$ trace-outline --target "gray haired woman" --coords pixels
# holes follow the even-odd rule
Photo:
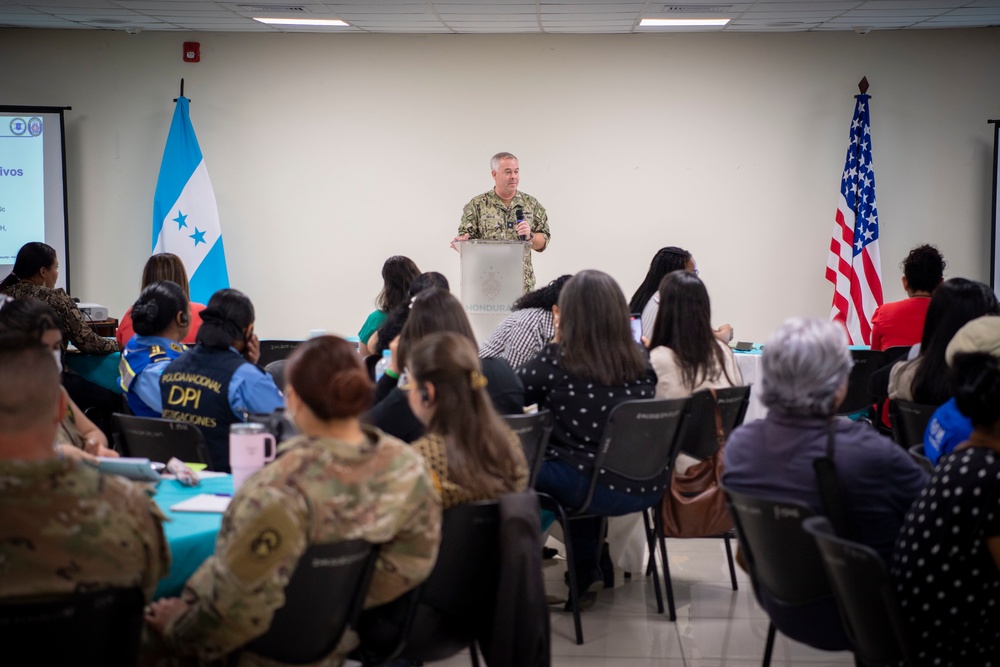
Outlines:
[[[826,454],[832,433],[833,456],[842,504],[856,539],[889,558],[905,514],[927,480],[927,475],[909,456],[905,450],[864,424],[833,416],[846,395],[851,363],[846,334],[839,324],[816,319],[792,318],[783,323],[765,343],[762,361],[762,380],[759,389],[769,412],[766,418],[748,423],[733,432],[725,449],[723,483],[736,492],[805,503],[817,514],[824,514],[813,465],[814,461]],[[786,634],[809,645],[829,650],[850,649],[832,602],[810,610],[797,610],[793,621],[779,623]],[[761,599],[762,604],[771,616],[780,611]],[[788,627],[802,629],[796,636],[785,631]]]

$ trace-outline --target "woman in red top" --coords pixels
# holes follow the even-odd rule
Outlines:
[[[161,253],[152,255],[146,263],[143,272],[140,292],[150,285],[157,282],[167,280],[177,283],[190,299],[190,294],[188,278],[184,265],[179,257],[171,253]],[[188,333],[182,342],[191,345],[195,343],[197,332],[201,324],[201,312],[206,308],[204,304],[190,302],[190,325]],[[130,307],[121,318],[116,333],[116,338],[120,347],[124,348],[128,341],[133,337],[134,333]]]

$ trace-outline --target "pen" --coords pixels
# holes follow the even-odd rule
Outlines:
[[[214,493],[210,495],[212,495],[218,497],[232,497],[232,493]]]

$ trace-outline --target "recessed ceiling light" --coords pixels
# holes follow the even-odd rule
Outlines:
[[[282,18],[272,18],[254,17],[254,20],[265,24],[278,25],[289,25],[323,27],[351,27],[347,23],[341,20],[329,19]]]
[[[728,18],[710,19],[659,19],[647,18],[640,21],[639,27],[699,27],[724,26],[732,20]]]

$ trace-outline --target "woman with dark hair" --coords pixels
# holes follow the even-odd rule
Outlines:
[[[162,412],[160,379],[167,366],[184,352],[185,346],[181,343],[187,335],[190,323],[190,306],[186,292],[175,282],[164,280],[148,285],[130,310],[136,334],[129,339],[122,352],[119,368],[121,386],[130,410],[139,417],[160,417]]]
[[[436,480],[444,509],[460,504],[496,498],[503,494],[522,491],[527,487],[528,467],[519,439],[496,413],[486,389],[487,381],[481,372],[480,360],[472,343],[462,335],[452,332],[437,332],[425,336],[413,348],[408,357],[408,370],[399,387],[407,393],[411,410],[426,427],[425,435],[413,443],[413,448],[423,456]]]
[[[919,354],[915,359],[896,363],[890,371],[888,393],[889,399],[902,399],[928,405],[941,405],[950,398],[950,390],[948,384],[945,351],[953,336],[964,324],[980,316],[1000,314],[1000,306],[992,289],[982,283],[962,278],[953,278],[944,282],[935,290],[928,307]]]
[[[202,315],[202,324],[197,337],[197,345],[170,363],[163,372],[160,382],[163,417],[191,423],[199,427],[205,436],[215,471],[230,471],[228,444],[230,424],[243,421],[245,413],[271,413],[284,406],[284,400],[272,377],[255,365],[260,356],[259,341],[254,331],[255,311],[249,297],[234,289],[224,289],[214,293]]]
[[[676,271],[687,271],[698,275],[698,270],[690,252],[677,247],[666,247],[659,250],[653,259],[646,276],[629,303],[629,309],[631,314],[641,314],[642,334],[649,341],[652,337],[660,302],[659,288],[665,276]],[[731,325],[725,324],[713,330],[713,334],[724,343],[729,343],[733,337],[733,329]]]
[[[701,389],[729,387],[741,384],[742,378],[731,349],[714,336],[710,323],[711,307],[708,292],[701,280],[693,273],[681,271],[666,275],[659,286],[660,303],[652,337],[649,342],[650,360],[657,377],[656,398],[684,398]]]
[[[391,342],[400,335],[409,315],[411,301],[418,293],[431,288],[440,288],[447,292],[451,289],[446,277],[438,272],[425,272],[416,277],[411,283],[408,292],[408,299],[394,308],[375,334],[368,340],[368,347],[372,354],[382,355],[384,349],[388,349]]]
[[[555,333],[554,317],[558,310],[558,299],[564,285],[573,276],[566,274],[552,281],[544,287],[524,295],[513,304],[511,315],[504,319],[487,340],[480,345],[480,357],[496,357],[504,359],[515,369],[533,356],[552,339]]]
[[[951,368],[950,376],[958,409],[972,421],[973,429],[966,442],[942,457],[924,490],[910,508],[898,537],[890,568],[917,665],[993,665],[1000,654],[1000,510],[1000,317],[986,316],[970,321],[956,333],[944,353]]]
[[[553,413],[554,421],[547,457],[538,476],[535,489],[551,495],[569,510],[583,505],[593,471],[593,463],[609,413],[616,404],[629,400],[654,397],[656,377],[640,346],[635,343],[630,330],[628,305],[618,284],[608,274],[588,269],[577,274],[566,283],[559,298],[559,314],[555,321],[557,342],[550,343],[517,371],[525,386],[525,400]],[[575,576],[581,592],[581,606],[590,606],[596,598],[596,587],[604,581],[597,561],[604,536],[600,535],[601,518],[574,520],[572,537],[577,569]],[[646,493],[632,488],[608,471],[595,490],[589,511],[596,515],[615,516],[641,511],[659,502],[666,487],[667,477]]]
[[[302,342],[289,357],[286,365],[288,412],[301,434],[279,445],[277,459],[252,476],[237,490],[224,516],[214,552],[189,579],[180,598],[162,599],[147,607],[146,620],[153,632],[144,646],[147,664],[167,653],[185,664],[213,664],[267,631],[275,613],[285,603],[285,585],[310,546],[360,539],[377,545],[378,559],[365,602],[365,608],[392,601],[427,578],[434,565],[440,539],[441,505],[421,457],[401,442],[360,423],[359,416],[371,402],[372,385],[352,345],[337,337],[323,336]],[[358,643],[351,632],[330,653],[313,664],[341,665]],[[239,664],[278,664],[244,650]]]
[[[16,299],[30,298],[45,302],[56,313],[62,334],[62,351],[70,341],[84,354],[107,354],[120,350],[115,341],[100,337],[88,326],[74,301],[63,289],[55,289],[59,273],[59,261],[53,248],[41,242],[30,242],[20,248],[11,273],[0,284],[0,291]]]
[[[171,253],[159,253],[151,256],[144,266],[141,283],[141,291],[146,289],[151,284],[162,281],[171,281],[180,286],[186,299],[190,300],[190,291],[187,273],[182,261],[178,256]],[[196,340],[196,335],[201,323],[200,313],[205,309],[205,305],[198,303],[190,302],[190,311],[188,331],[185,337],[181,342],[187,344],[194,344]],[[130,307],[121,318],[116,333],[116,338],[123,349],[135,333],[133,326],[132,310]]]
[[[431,333],[449,331],[463,336],[475,345],[475,336],[461,303],[450,293],[437,287],[416,294],[412,302],[409,316],[393,352],[391,365],[376,387],[376,404],[365,417],[368,422],[407,442],[411,442],[423,435],[424,427],[410,409],[406,395],[397,387],[399,374],[407,367],[409,352],[416,343]],[[482,359],[482,373],[488,381],[487,389],[496,411],[501,414],[522,414],[524,403],[524,390],[521,381],[504,359]]]
[[[391,256],[385,262],[382,268],[383,287],[376,300],[376,310],[370,314],[359,332],[359,351],[362,356],[372,354],[368,344],[372,336],[385,321],[389,312],[407,300],[410,284],[421,272],[412,260],[404,256]]]
[[[58,318],[53,310],[44,302],[33,299],[11,299],[0,302],[0,340],[18,339],[32,343],[38,343],[51,350],[61,370],[61,352],[62,334]],[[118,453],[108,447],[107,437],[83,412],[67,393],[67,411],[57,434],[57,442],[63,455],[87,455],[117,457]]]

